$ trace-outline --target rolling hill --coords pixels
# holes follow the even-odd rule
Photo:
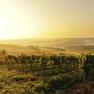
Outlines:
[[[45,40],[39,39],[28,39],[12,40],[0,40],[0,50],[6,49],[5,50],[10,54],[18,54],[16,55],[23,54],[38,54],[47,53],[45,54],[52,53],[62,53],[71,52],[69,53],[74,52],[75,54],[75,52],[79,53],[90,52],[94,52],[94,38],[66,38],[62,39],[43,39]]]

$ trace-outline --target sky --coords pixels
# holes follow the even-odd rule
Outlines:
[[[11,39],[30,38],[55,38],[80,37],[94,37],[94,0],[0,0],[0,39]]]

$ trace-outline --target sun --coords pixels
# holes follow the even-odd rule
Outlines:
[[[29,24],[29,21],[25,23],[19,22],[18,21],[16,22],[11,21],[8,19],[4,19],[6,18],[2,19],[1,17],[0,22],[0,40],[13,39],[29,38],[34,38],[38,36],[39,34],[39,30],[38,32],[39,29],[39,27],[36,21],[35,23],[34,20],[31,24],[31,21]]]

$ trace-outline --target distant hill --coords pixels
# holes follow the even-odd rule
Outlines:
[[[24,39],[10,40],[0,40],[0,44],[6,44],[19,45],[30,46],[28,45],[39,46],[44,47],[42,46],[49,47],[54,47],[58,48],[61,47],[62,48],[63,47],[70,46],[85,45],[94,45],[94,38],[65,38],[61,39]]]
[[[66,47],[66,51],[76,52],[83,53],[91,52],[92,54],[94,51],[94,45],[80,45],[76,46],[70,46]]]
[[[31,46],[24,46],[14,45],[10,44],[12,45],[8,44],[0,44],[0,50],[6,50],[8,54],[15,54],[16,55],[25,54],[29,55],[36,54],[34,55],[38,54],[36,55],[46,53],[46,54],[53,53],[60,53],[64,51],[65,50],[63,50],[59,48],[56,48],[52,47],[54,48],[50,47],[45,47]]]
[[[10,54],[18,54],[16,55],[23,54],[35,54],[50,53],[59,53],[74,52],[82,53],[85,52],[94,52],[94,38],[66,38],[62,39],[43,39],[45,40],[39,39],[28,39],[12,40],[0,40],[0,49],[3,50],[3,49],[8,50],[6,51]]]

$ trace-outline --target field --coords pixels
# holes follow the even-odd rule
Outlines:
[[[66,47],[64,46],[65,44],[61,45],[63,46],[57,45],[58,42],[55,42],[54,40],[56,46],[51,46],[50,44],[49,48],[46,43],[44,46],[43,46],[31,44],[27,45],[23,45],[7,44],[0,44],[0,90],[0,94],[93,94],[94,86],[94,61],[94,55],[93,51],[94,51],[93,45],[89,44],[80,45],[80,43],[79,41],[79,45],[74,45],[77,43],[77,39],[74,44],[72,43],[72,46],[69,41],[66,44]],[[89,92],[90,93],[85,93],[85,91]],[[91,42],[91,39],[88,40]],[[49,42],[49,43],[53,44],[50,42]]]

